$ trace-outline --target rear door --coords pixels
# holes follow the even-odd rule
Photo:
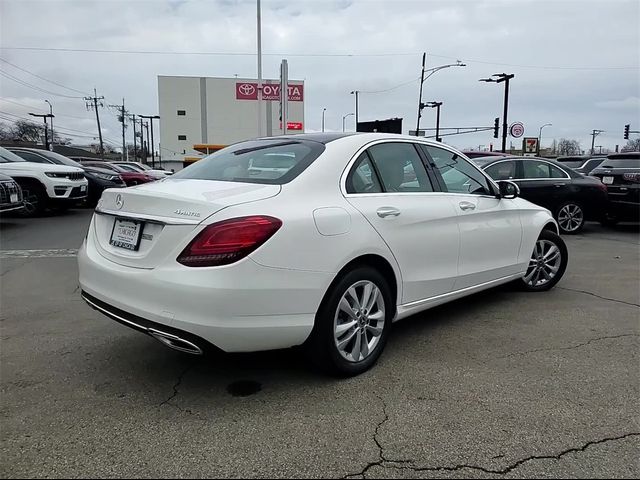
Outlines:
[[[389,247],[401,270],[403,287],[402,304],[407,304],[451,292],[458,272],[459,232],[456,212],[446,195],[434,188],[435,179],[429,176],[422,159],[413,143],[404,141],[378,142],[361,153],[357,158],[346,179],[346,200],[361,212]]]
[[[571,179],[566,173],[554,165],[546,161],[539,159],[520,159],[521,167],[519,177],[516,181],[520,188],[522,197],[536,204],[544,207],[555,213],[558,207],[570,198],[571,194]]]
[[[460,251],[458,271],[459,275],[454,286],[455,290],[471,287],[519,273],[518,258],[522,236],[522,228],[519,210],[513,200],[498,198],[491,183],[478,168],[456,153],[443,148],[423,144],[422,148],[429,158],[447,196],[457,214],[460,232]]]

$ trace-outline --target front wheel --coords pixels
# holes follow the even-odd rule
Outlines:
[[[568,251],[565,243],[560,236],[553,232],[548,230],[543,230],[540,235],[535,245],[526,274],[520,281],[521,285],[525,290],[532,291],[547,291],[554,287],[560,280],[564,274],[568,263]]]
[[[395,309],[390,289],[384,277],[375,269],[368,267],[357,267],[341,277],[328,291],[317,313],[314,329],[306,345],[307,354],[315,365],[331,374],[345,377],[359,375],[373,366],[381,355],[388,337]]]

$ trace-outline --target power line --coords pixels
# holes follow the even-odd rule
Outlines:
[[[125,50],[91,49],[53,48],[29,47],[12,47],[0,46],[0,50],[40,51],[95,53],[131,54],[154,55],[194,55],[217,56],[241,56],[254,57],[257,53],[249,52],[222,52],[200,51],[165,51],[143,50]],[[454,57],[429,53],[428,56],[450,59],[462,59],[467,63],[475,63],[500,66],[541,69],[576,70],[617,70],[638,69],[639,65],[609,66],[569,66],[535,65],[514,64],[473,59],[467,59],[462,56]],[[419,52],[383,52],[379,53],[263,53],[262,56],[291,57],[364,57],[385,57],[418,56]]]
[[[0,70],[0,75],[1,75],[22,85],[44,93],[49,93],[47,94],[68,98],[81,98],[83,97],[65,95],[47,90],[34,85],[27,82],[8,73],[4,71]]]
[[[28,109],[43,110],[41,107],[32,106],[9,100],[5,98],[0,98],[0,102],[5,102],[24,107]],[[84,120],[88,120],[87,119],[86,117],[82,117],[65,114],[56,113],[56,117],[60,116],[65,117]]]
[[[31,75],[35,77],[68,90],[85,95],[86,93],[67,86],[61,84],[43,77],[12,63],[6,60],[7,59],[0,58],[0,61],[10,65],[15,68]]]
[[[360,90],[359,93],[371,94],[375,94],[389,92],[410,84],[420,80],[420,77],[418,77],[405,82],[404,82],[400,84],[386,89],[374,91],[366,91]]]

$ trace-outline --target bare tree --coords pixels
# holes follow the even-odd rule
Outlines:
[[[640,152],[640,138],[636,138],[632,139],[629,139],[627,143],[624,147],[623,146],[621,152]]]
[[[32,122],[24,120],[17,120],[13,125],[12,129],[12,133],[13,139],[17,140],[33,142],[39,142],[44,135],[44,125],[38,125]]]
[[[8,141],[13,140],[13,135],[11,126],[4,123],[0,123],[0,141]]]
[[[577,140],[573,140],[561,138],[557,145],[557,151],[558,155],[581,155],[581,149],[580,144]]]

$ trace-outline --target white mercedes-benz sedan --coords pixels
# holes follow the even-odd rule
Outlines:
[[[514,280],[530,292],[548,290],[560,280],[566,268],[569,254],[550,212],[518,197],[518,187],[509,181],[494,182],[462,154],[449,146],[414,137],[386,134],[303,134],[252,140],[234,144],[161,181],[124,189],[106,190],[97,206],[85,241],[79,252],[79,279],[83,297],[90,306],[117,321],[152,336],[172,348],[198,355],[212,348],[229,352],[261,351],[302,345],[315,363],[336,375],[356,375],[370,368],[381,355],[394,321],[443,303]]]

